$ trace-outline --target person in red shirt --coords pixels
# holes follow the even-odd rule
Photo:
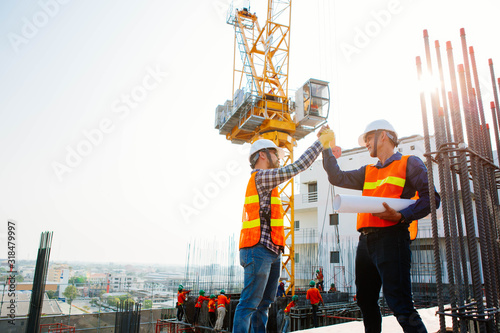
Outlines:
[[[310,302],[312,306],[313,319],[314,327],[318,327],[318,324],[317,313],[320,301],[324,307],[324,303],[321,295],[319,291],[315,286],[315,283],[312,279],[309,284],[311,288],[307,290],[306,300],[307,298]]]
[[[184,314],[184,305],[187,299],[187,295],[189,294],[191,290],[184,290],[182,285],[180,285],[179,284],[177,298],[178,296],[177,307],[177,317],[178,321],[182,321],[182,318]]]
[[[292,300],[287,306],[284,311],[284,325],[283,323],[282,333],[286,333],[290,332],[290,309],[296,306],[296,301],[298,300],[298,296],[296,295],[295,294],[292,298]]]
[[[216,296],[213,294],[211,294],[210,297],[208,304],[209,320],[211,328],[212,327],[214,327],[216,320],[216,313],[217,303]]]
[[[337,290],[334,283],[331,283],[330,289],[329,289],[328,293],[333,293],[337,291]]]
[[[225,296],[225,291],[221,289],[218,299],[217,304],[218,302],[217,309],[217,319],[216,324],[214,329],[219,332],[222,328],[223,323],[226,312],[226,308],[224,307],[230,303],[230,299],[229,298]]]
[[[199,296],[195,305],[195,310],[193,322],[194,325],[197,325],[198,323],[199,316],[202,305],[203,302],[209,300],[209,298],[204,296],[205,292],[204,290],[200,290],[199,292]]]
[[[319,291],[323,291],[324,289],[323,281],[324,277],[323,275],[322,268],[321,268],[317,270],[316,271],[316,279],[318,280],[317,285],[316,285]]]

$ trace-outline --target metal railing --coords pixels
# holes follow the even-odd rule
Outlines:
[[[318,192],[316,191],[312,192],[309,192],[302,195],[302,203],[308,203],[317,202],[318,200]]]

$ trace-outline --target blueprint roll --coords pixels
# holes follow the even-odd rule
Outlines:
[[[375,197],[365,196],[343,195],[337,194],[334,199],[334,209],[340,213],[380,213],[385,211],[383,204],[384,201],[392,208],[397,211],[399,211],[413,204],[417,200],[393,198]]]

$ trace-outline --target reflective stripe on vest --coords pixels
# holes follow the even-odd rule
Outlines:
[[[255,181],[256,171],[251,176],[247,186],[244,206],[242,220],[242,229],[240,235],[239,249],[256,245],[259,241],[261,236],[260,223],[260,203]],[[279,195],[278,189],[276,186],[271,193],[271,212],[270,216],[271,236],[272,242],[279,246],[284,246],[284,229],[283,218],[284,214],[281,199]]]
[[[363,196],[383,197],[392,198],[401,198],[406,179],[406,171],[408,156],[402,156],[400,160],[394,160],[387,166],[383,168],[378,168],[373,165],[367,165],[365,169],[365,182],[363,188]],[[366,227],[386,227],[394,225],[398,223],[397,221],[392,221],[384,220],[374,216],[370,213],[359,213],[357,220],[357,230]]]
[[[365,181],[363,190],[373,190],[380,186],[384,184],[392,184],[397,186],[404,187],[405,181],[405,179],[391,176],[389,176],[384,179],[378,180],[375,182],[367,182]]]
[[[229,301],[225,295],[220,295],[217,297],[218,301],[217,308],[224,307],[225,309],[226,304],[229,304]]]

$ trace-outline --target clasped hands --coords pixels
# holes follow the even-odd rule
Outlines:
[[[330,129],[328,125],[323,125],[319,131],[318,130],[317,136],[322,145],[325,149],[330,147],[331,146],[331,142],[333,142],[332,146],[335,146],[335,137],[334,132]]]

